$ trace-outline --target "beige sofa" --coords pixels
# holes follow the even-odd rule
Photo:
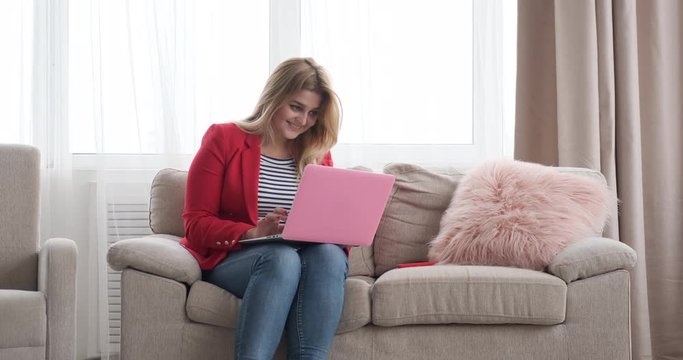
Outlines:
[[[445,265],[396,269],[395,264],[426,260],[427,242],[437,234],[441,216],[463,174],[453,169],[430,171],[409,164],[392,164],[383,170],[396,175],[397,179],[372,247],[353,248],[350,258],[350,273],[347,281],[343,314],[330,356],[336,359],[630,359],[630,330],[629,269],[635,265],[636,256],[632,249],[617,241],[595,237],[574,243],[559,254],[545,272],[503,267]],[[122,324],[121,355],[123,359],[231,359],[233,352],[233,335],[241,299],[200,279],[200,271],[195,261],[177,242],[183,234],[182,211],[186,172],[166,168],[157,175],[151,189],[150,224],[155,234],[146,238],[118,241],[108,252],[109,265],[122,271]],[[580,169],[564,168],[569,171],[600,177],[599,173]],[[283,343],[277,357],[284,358]]]

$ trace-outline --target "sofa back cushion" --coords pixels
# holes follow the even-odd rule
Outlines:
[[[185,236],[182,214],[184,208],[185,192],[187,177],[187,171],[166,168],[159,171],[152,182],[150,194],[150,213],[149,215],[150,227],[155,234],[168,234],[180,237]]]
[[[25,145],[18,145],[0,144],[0,200],[0,249],[0,289],[26,290],[33,291],[37,289],[39,212],[40,162],[40,153],[36,147]]]
[[[441,217],[449,204],[460,178],[464,176],[462,172],[453,168],[428,170],[416,165],[395,163],[387,165],[384,169],[385,173],[396,176],[396,180],[388,203],[376,234],[373,246],[374,250],[375,276],[378,276],[391,269],[400,263],[426,261],[428,250],[427,244],[438,234]]]

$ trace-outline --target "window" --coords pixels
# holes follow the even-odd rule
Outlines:
[[[350,144],[472,144],[472,3],[468,1],[408,1],[398,2],[389,0],[357,1],[336,0],[323,2],[312,0],[305,1],[302,11],[302,43],[303,53],[314,57],[330,69],[344,106],[345,121],[340,142]]]
[[[367,164],[377,168],[388,162],[413,162],[429,165],[467,165],[485,158],[511,155],[514,122],[516,2],[427,0],[398,2],[387,0],[331,0],[327,1],[303,0],[301,12],[301,48],[304,55],[313,56],[329,69],[343,103],[344,120],[336,157],[349,164]]]
[[[428,165],[466,165],[485,158],[511,155],[514,125],[516,2],[497,0],[432,0],[392,2],[388,0],[299,0],[228,2],[218,0],[159,2],[69,0],[68,13],[68,42],[54,46],[68,46],[68,83],[64,98],[69,127],[69,146],[71,153],[140,154],[194,154],[208,124],[245,118],[251,112],[271,69],[289,56],[313,56],[330,71],[343,103],[344,121],[334,160],[341,166],[363,164],[377,168],[390,161],[416,162]],[[0,43],[11,54],[2,58],[0,97],[5,119],[0,137],[1,141],[29,140],[36,128],[31,111],[37,107],[30,98],[38,96],[31,86],[33,45],[33,1],[2,2],[0,9],[2,31]]]
[[[269,72],[269,9],[267,0],[237,2],[211,1],[119,1],[69,0],[69,111],[71,152],[76,153],[195,153],[201,137],[209,124],[234,120],[238,117],[245,117],[251,112]]]

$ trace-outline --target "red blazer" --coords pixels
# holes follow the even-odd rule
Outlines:
[[[255,135],[247,134],[233,123],[211,125],[203,137],[201,146],[190,167],[188,175],[183,216],[184,220],[185,236],[180,242],[197,260],[201,269],[208,270],[213,268],[225,258],[231,250],[240,249],[239,243],[234,249],[229,246],[231,240],[240,239],[247,230],[256,226],[258,219],[257,209],[261,146],[261,138]],[[321,165],[333,166],[330,153],[321,161]]]

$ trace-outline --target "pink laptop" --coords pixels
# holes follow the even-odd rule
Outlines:
[[[282,234],[250,239],[240,240],[244,244],[250,244],[277,241],[312,242],[356,246],[366,246],[372,243],[395,179],[392,175],[314,165],[308,165],[305,169]]]

